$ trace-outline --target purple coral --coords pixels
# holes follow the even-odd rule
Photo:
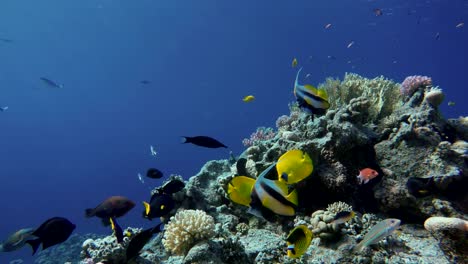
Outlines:
[[[251,134],[250,138],[244,138],[242,142],[245,147],[249,147],[253,145],[258,142],[272,139],[276,135],[275,131],[272,128],[260,127],[255,132]]]
[[[410,76],[406,77],[404,81],[402,82],[400,91],[402,95],[408,96],[409,97],[413,95],[419,88],[424,88],[432,86],[432,80],[431,78],[426,76],[414,75],[415,76]]]

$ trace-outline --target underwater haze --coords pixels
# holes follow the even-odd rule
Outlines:
[[[119,221],[121,225],[146,227],[155,225],[142,217],[142,201],[149,199],[149,191],[172,174],[180,174],[186,179],[196,174],[207,161],[230,158],[230,154],[239,155],[245,148],[241,142],[260,126],[274,127],[277,116],[289,113],[288,104],[294,101],[293,87],[297,69],[290,66],[294,57],[309,75],[308,82],[317,85],[329,77],[342,78],[349,71],[371,79],[381,75],[400,83],[409,75],[426,75],[445,92],[445,99],[440,109],[445,118],[452,118],[467,114],[466,76],[468,65],[468,25],[459,25],[468,22],[468,0],[363,1],[347,0],[313,1],[187,1],[45,0],[41,1],[1,0],[0,8],[0,107],[9,106],[0,115],[0,195],[2,219],[0,226],[1,240],[20,228],[39,226],[46,219],[56,216],[66,217],[77,226],[75,233],[111,234],[96,218],[85,218],[85,209],[95,206],[109,196],[122,195],[134,200],[137,206]],[[181,136],[205,135],[218,139],[229,148],[210,149],[181,143]],[[27,246],[18,251],[0,254],[0,264],[19,258],[32,264],[31,248]],[[152,166],[164,172],[164,178],[138,180],[137,173],[144,174]],[[48,78],[64,87],[53,87],[39,78]],[[247,95],[255,95],[255,100],[248,103],[241,101]],[[154,146],[157,156],[151,156],[150,145]],[[375,8],[383,10],[383,15],[376,16]]]

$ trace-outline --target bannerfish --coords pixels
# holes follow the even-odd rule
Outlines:
[[[257,177],[251,193],[251,198],[250,207],[248,212],[257,216],[263,216],[263,207],[279,215],[288,216],[294,216],[296,207],[298,206],[298,195],[296,189],[288,193],[288,187],[285,183],[278,180],[272,180],[265,178],[273,169],[277,163],[273,163]]]
[[[341,224],[346,222],[350,220],[355,216],[355,212],[353,211],[341,211],[336,214],[333,221],[332,220],[332,224]]]
[[[246,96],[242,99],[244,103],[245,102],[251,102],[255,100],[255,97],[252,95],[248,95]]]
[[[360,174],[357,177],[359,184],[365,184],[369,182],[372,179],[378,176],[379,175],[377,171],[374,170],[369,168],[365,168],[365,169],[360,170]]]
[[[407,189],[410,194],[418,198],[419,198],[431,195],[434,191],[434,185],[433,178],[425,178],[411,177],[407,179],[406,185]]]
[[[53,81],[50,79],[44,77],[40,77],[40,81],[41,80],[50,87],[55,88],[64,88],[64,85],[62,84],[56,83],[58,82]]]
[[[172,178],[161,186],[157,188],[157,193],[173,194],[182,190],[185,186],[185,184],[183,180],[178,178]]]
[[[213,138],[205,136],[203,136],[187,137],[183,136],[182,139],[182,143],[191,143],[198,146],[209,148],[219,148],[223,147],[224,148],[228,148],[228,147],[217,140]]]
[[[95,216],[101,218],[104,225],[106,226],[110,224],[109,219],[112,217],[117,218],[123,216],[135,206],[135,203],[127,198],[122,196],[112,196],[107,199],[94,208],[89,208],[85,210],[85,214],[87,218]]]
[[[0,107],[0,111],[3,112],[9,109],[9,107],[7,106],[2,106],[4,107]]]
[[[162,231],[161,226],[163,223],[159,223],[158,225],[152,228],[147,229],[135,235],[130,241],[126,250],[126,263],[135,257],[138,256],[143,247],[147,244],[154,234],[159,233]]]
[[[30,228],[23,228],[25,229],[21,229],[16,232],[12,234],[4,241],[0,244],[0,252],[9,252],[17,250],[23,247],[27,240],[28,240],[35,237],[31,235],[34,231],[34,229]]]
[[[157,217],[161,217],[166,215],[175,207],[175,203],[171,195],[165,194],[156,193],[152,195],[152,196],[149,203],[147,202],[143,202],[144,208],[145,208],[143,212],[143,217],[148,219],[151,220]]]
[[[149,178],[155,179],[159,179],[163,177],[163,173],[159,170],[155,168],[151,168],[147,170],[146,176]]]
[[[299,107],[309,113],[314,114],[320,115],[325,113],[330,106],[328,99],[328,94],[325,89],[318,89],[313,86],[308,84],[304,85],[300,85],[298,81],[299,75],[302,69],[301,67],[297,72],[294,88],[294,94],[297,100]]]
[[[62,217],[53,217],[44,222],[44,223],[31,234],[37,238],[31,240],[27,240],[26,243],[30,244],[33,251],[32,255],[34,255],[41,244],[42,244],[42,251],[50,247],[61,243],[67,240],[77,226],[71,222],[67,219]]]
[[[291,68],[295,68],[296,67],[298,63],[297,58],[293,58],[291,66],[293,67]]]
[[[296,149],[294,150],[290,150],[283,154],[278,160],[276,166],[277,171],[278,175],[280,181],[284,181],[288,184],[293,184],[303,180],[311,174],[313,170],[313,166],[312,161],[308,154],[300,150]]]
[[[287,244],[287,256],[291,258],[298,258],[302,256],[307,250],[310,245],[313,235],[306,225],[300,225],[291,230],[286,240]]]
[[[353,252],[357,252],[362,250],[365,247],[374,244],[378,243],[380,240],[392,234],[393,231],[398,228],[401,222],[401,220],[397,219],[389,218],[391,219],[386,219],[378,223],[370,229],[364,237],[362,241],[354,247]]]
[[[111,225],[111,229],[113,230],[113,233],[116,238],[117,243],[122,243],[123,241],[124,236],[122,228],[120,226],[115,219],[116,218],[111,217],[110,216],[109,221]]]

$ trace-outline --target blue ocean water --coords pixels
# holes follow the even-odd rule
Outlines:
[[[37,226],[52,216],[65,216],[77,225],[76,233],[110,234],[110,230],[102,226],[97,218],[85,219],[83,209],[95,206],[110,195],[124,195],[137,202],[137,207],[119,221],[122,226],[150,226],[156,224],[141,218],[141,201],[148,200],[151,187],[159,185],[161,180],[145,179],[145,185],[138,180],[137,173],[144,173],[148,167],[155,167],[167,174],[179,174],[187,178],[197,173],[207,160],[228,158],[230,149],[236,154],[243,151],[242,139],[249,136],[258,126],[274,126],[277,117],[288,112],[288,103],[294,100],[292,91],[296,70],[290,67],[294,56],[310,75],[309,81],[316,85],[330,76],[342,78],[346,72],[354,72],[369,78],[383,75],[400,83],[408,75],[427,75],[446,92],[446,99],[440,110],[448,118],[467,114],[466,93],[468,25],[456,27],[459,23],[468,22],[468,0],[362,1],[347,0],[313,1],[180,1],[46,0],[42,1],[2,0],[0,4],[0,38],[12,41],[0,41],[0,106],[9,106],[8,110],[0,113],[0,210],[2,217],[0,224],[0,240],[20,228]],[[180,136],[209,135],[228,145],[229,149],[207,149],[180,143]],[[31,249],[27,246],[16,252],[0,254],[0,264],[20,258],[32,264]],[[63,84],[63,89],[48,87],[40,79],[46,77]],[[255,95],[256,101],[246,104],[240,99],[249,94]],[[150,144],[159,152],[155,158],[150,155]],[[375,7],[383,10],[383,16],[374,15]],[[447,101],[454,101],[456,106],[448,106]]]

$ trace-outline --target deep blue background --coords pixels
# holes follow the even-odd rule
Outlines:
[[[447,97],[441,111],[448,117],[466,116],[466,92],[468,27],[454,27],[461,22],[468,22],[468,1],[457,0],[421,1],[357,1],[353,0],[313,1],[174,1],[50,0],[46,1],[2,0],[0,4],[0,38],[13,39],[11,43],[0,42],[0,106],[8,105],[11,109],[0,113],[0,213],[0,240],[20,228],[38,225],[48,218],[57,215],[69,218],[78,226],[76,232],[110,234],[109,230],[101,226],[98,219],[84,219],[84,208],[95,206],[110,195],[126,195],[137,202],[137,208],[120,220],[122,226],[150,226],[149,222],[141,218],[141,201],[149,198],[149,187],[160,182],[147,180],[146,185],[140,184],[136,175],[153,165],[168,174],[177,173],[187,178],[197,173],[207,160],[228,158],[228,149],[206,149],[179,143],[182,135],[208,135],[217,138],[237,153],[243,150],[241,140],[260,126],[273,126],[277,117],[288,112],[288,103],[294,100],[292,89],[296,69],[291,68],[292,58],[297,57],[300,63],[311,76],[309,80],[314,84],[324,81],[327,76],[343,78],[345,72],[354,72],[370,78],[382,75],[399,82],[409,75],[419,74],[432,76],[434,84],[444,89]],[[0,255],[0,264],[20,257],[31,263],[29,246],[19,251]],[[39,79],[43,75],[66,85],[63,90],[46,87]],[[240,100],[250,93],[257,97],[253,103],[245,104]],[[149,144],[154,145],[159,153],[155,159],[149,155]],[[376,17],[372,11],[375,7],[383,8],[384,16]],[[453,108],[446,105],[449,99],[457,102]],[[151,80],[149,85],[140,84],[140,80]],[[323,29],[326,23],[332,23],[330,30]],[[346,47],[350,41],[356,42],[350,49]],[[435,39],[436,32],[440,32],[440,39]]]

